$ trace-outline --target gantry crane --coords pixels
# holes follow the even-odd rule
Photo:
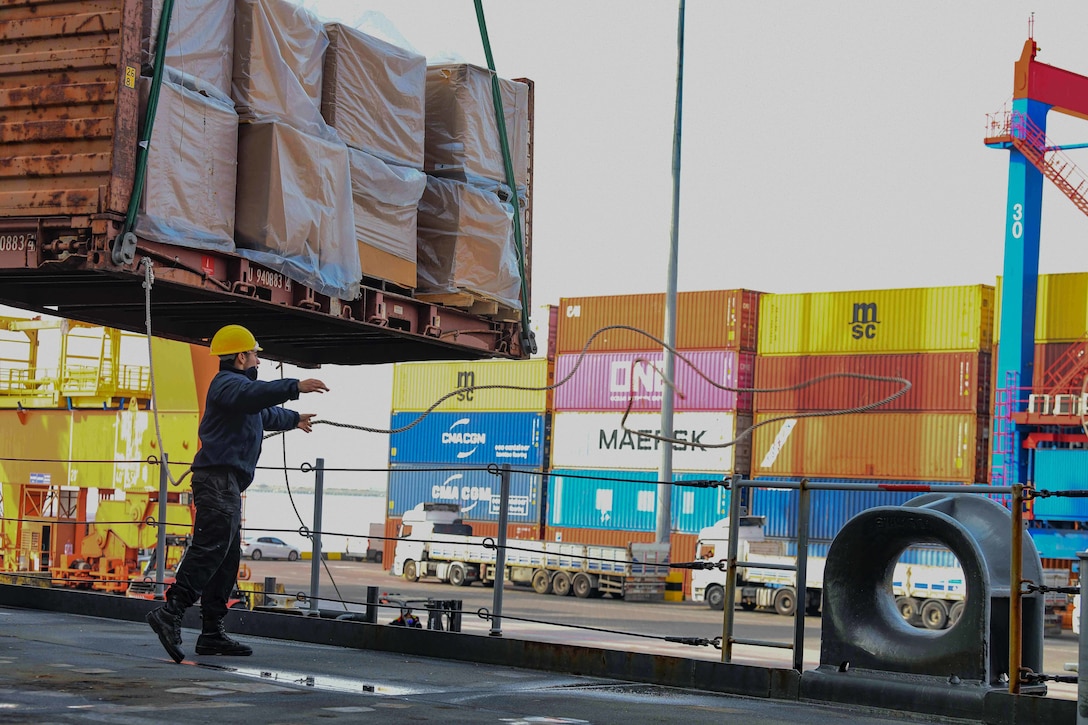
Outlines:
[[[1088,368],[1088,337],[1073,345],[1063,358],[1046,371],[1033,371],[1043,178],[1047,178],[1082,211],[1088,214],[1088,177],[1057,147],[1046,139],[1047,113],[1053,111],[1088,120],[1088,77],[1036,61],[1039,49],[1034,39],[1029,37],[1015,66],[1012,110],[989,117],[985,141],[987,146],[1009,150],[1009,164],[1002,297],[994,414],[992,484],[1005,485],[1029,480],[1024,445],[1040,422],[1027,407],[1031,396],[1023,393],[1046,386],[1048,391],[1081,384]],[[1054,426],[1081,425],[1081,418],[1071,406],[1066,415],[1052,416],[1045,422]],[[1083,438],[1083,434],[1077,433],[1058,438]]]

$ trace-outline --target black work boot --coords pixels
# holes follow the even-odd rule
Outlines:
[[[253,651],[251,647],[232,638],[226,633],[221,619],[214,620],[204,620],[201,634],[196,642],[196,654],[203,655],[250,656]]]
[[[181,625],[184,609],[174,600],[168,600],[165,605],[148,613],[146,619],[150,626],[157,635],[162,645],[173,660],[177,663],[181,663],[184,658],[184,652],[179,648],[182,642],[181,633]]]

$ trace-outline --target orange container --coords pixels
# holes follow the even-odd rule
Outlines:
[[[706,349],[742,351],[755,351],[757,343],[757,327],[760,292],[739,289],[678,293],[676,347],[689,350]],[[640,329],[659,339],[664,337],[665,293],[592,297],[561,298],[558,310],[555,351],[560,354],[581,352],[595,332],[609,325],[626,325]],[[642,334],[628,330],[612,330],[595,337],[588,351],[615,352],[660,350],[662,345]]]
[[[779,422],[758,428],[753,432],[752,455],[752,476],[805,476],[825,478],[855,478],[957,482],[985,482],[988,471],[989,417],[966,413],[866,413],[859,414],[799,419],[787,433],[787,422]],[[757,423],[788,413],[761,413],[754,416]]]
[[[913,411],[988,413],[990,406],[991,376],[991,354],[976,352],[857,355],[756,356],[755,387],[762,389],[792,387],[833,373],[848,373],[905,378],[913,385],[908,392],[880,408],[876,412]],[[844,377],[836,377],[797,389],[783,392],[755,393],[754,409],[760,412],[783,411],[821,411],[843,409],[874,403],[900,390],[899,384]]]

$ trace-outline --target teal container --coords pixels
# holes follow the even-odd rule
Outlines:
[[[548,525],[558,527],[647,532],[656,530],[658,485],[671,485],[671,528],[673,532],[694,534],[728,516],[730,492],[722,487],[703,488],[671,484],[658,484],[658,471],[575,469],[556,469],[548,473],[546,519]],[[685,473],[674,474],[673,481],[681,483],[687,481],[722,481],[722,473]]]

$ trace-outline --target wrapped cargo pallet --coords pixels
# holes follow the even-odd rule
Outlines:
[[[234,39],[235,0],[174,0],[165,56],[166,64],[174,67],[189,75],[206,81],[223,94],[229,95],[231,91]],[[146,35],[143,45],[146,62],[151,63],[156,52],[157,36],[164,0],[154,0],[144,5]]]
[[[236,238],[240,255],[269,267],[325,295],[350,300],[358,296],[360,283],[358,247],[355,243],[348,150],[342,143],[307,135],[286,124],[271,121],[240,125],[238,137],[238,168]]]
[[[473,183],[506,182],[505,168],[495,115],[490,70],[467,64],[448,64],[427,67],[426,100],[425,169],[428,173]],[[523,83],[500,79],[500,90],[515,181],[519,192],[528,186],[529,125],[528,114],[529,87]]]
[[[422,170],[424,161],[424,104],[427,72],[425,57],[383,41],[338,23],[325,25],[330,44],[325,54],[321,110],[325,119],[349,146],[366,152],[388,163]]]
[[[519,293],[521,285],[513,236],[512,210],[495,195],[458,181],[428,176],[425,190],[419,204],[417,260],[417,293],[451,295],[464,294],[495,301],[513,310],[521,310]]]
[[[200,249],[212,249],[227,252],[234,252],[235,200],[238,128],[237,117],[231,99],[205,82],[168,67],[164,71],[153,136],[149,150],[146,181],[135,233],[153,241]],[[141,105],[145,105],[150,86],[150,78],[140,78]]]
[[[351,186],[354,209],[355,238],[357,242],[362,275],[387,280],[408,288],[416,287],[417,206],[426,186],[426,175],[415,169],[390,165],[365,152],[349,147]]]
[[[338,136],[325,122],[320,113],[324,54],[329,42],[324,26],[312,13],[288,0],[236,0],[232,94],[241,121],[270,120],[285,122],[310,135],[335,140]]]

